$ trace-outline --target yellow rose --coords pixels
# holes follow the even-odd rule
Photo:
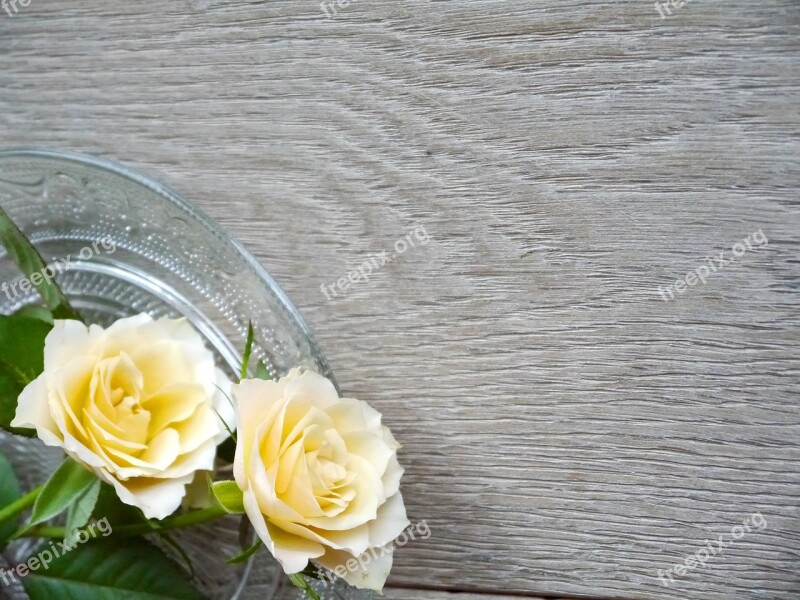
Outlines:
[[[364,402],[340,397],[331,382],[314,372],[295,369],[280,381],[245,380],[231,388],[238,407],[238,440],[234,465],[236,483],[243,493],[245,511],[260,538],[289,574],[301,572],[310,561],[335,572],[356,587],[381,590],[391,569],[392,555],[386,548],[409,524],[399,487],[403,470],[398,464],[396,454],[399,447],[388,428],[381,426],[381,415]]]
[[[218,444],[228,435],[220,417],[233,424],[233,408],[216,385],[226,390],[230,384],[215,364],[212,353],[206,348],[201,337],[186,320],[153,319],[145,314],[117,321],[107,329],[94,325],[88,327],[75,320],[56,320],[45,341],[43,373],[26,387],[20,396],[13,427],[35,428],[40,439],[47,445],[61,447],[74,459],[86,465],[104,481],[112,485],[123,502],[140,508],[148,518],[162,519],[176,510],[196,470],[212,470]]]

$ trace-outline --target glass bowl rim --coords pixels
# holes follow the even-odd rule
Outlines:
[[[73,151],[38,147],[17,147],[0,150],[0,162],[6,159],[25,158],[45,159],[56,162],[62,161],[100,170],[121,177],[158,195],[186,213],[210,233],[231,247],[244,261],[250,270],[274,295],[278,302],[291,318],[308,344],[313,359],[338,390],[338,386],[329,365],[310,328],[298,309],[278,283],[244,246],[202,210],[186,199],[172,188],[145,174],[112,160]]]
[[[268,271],[245,247],[204,211],[170,187],[147,175],[113,160],[73,151],[42,147],[11,147],[0,150],[0,166],[6,159],[42,159],[55,163],[69,163],[97,170],[120,177],[157,195],[170,203],[200,224],[202,228],[228,246],[242,259],[252,275],[258,279],[266,292],[271,294],[307,343],[312,359],[324,376],[328,378],[339,392],[339,387],[331,370],[330,366],[305,319],[283,289]],[[251,577],[255,557],[250,557],[246,564],[244,573],[233,594],[232,600],[240,598]],[[270,593],[277,591],[274,586]]]

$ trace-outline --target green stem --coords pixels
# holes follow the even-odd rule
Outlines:
[[[128,537],[182,528],[211,521],[229,514],[219,506],[213,506],[206,509],[198,510],[167,518],[156,524],[149,523],[114,527],[112,532],[114,536]],[[25,531],[24,537],[37,537],[61,539],[65,538],[67,532],[64,527],[54,526],[37,526]]]
[[[123,535],[131,536],[140,535],[146,533],[151,533],[158,530],[170,530],[182,528],[215,520],[228,514],[222,507],[216,505],[205,509],[193,511],[165,519],[158,523],[155,528],[148,524],[138,525],[130,525],[117,527],[115,531]]]
[[[1,510],[0,511],[0,523],[10,518],[15,516],[27,508],[34,504],[40,493],[44,487],[44,484],[33,489],[27,494]]]

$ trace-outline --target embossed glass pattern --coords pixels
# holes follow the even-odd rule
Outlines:
[[[308,366],[333,379],[328,365],[302,319],[279,286],[248,252],[191,204],[161,184],[121,166],[95,158],[56,151],[26,150],[0,152],[0,204],[33,242],[47,261],[70,258],[69,268],[56,277],[71,302],[89,322],[107,325],[119,318],[145,312],[153,316],[187,317],[215,351],[219,366],[235,377],[249,320],[255,328],[254,358],[262,359],[275,377],[298,365]],[[304,594],[287,584],[276,562],[263,551],[248,565],[226,566],[223,561],[239,552],[237,519],[227,518],[209,525],[176,533],[193,562],[197,584],[211,599],[301,599]],[[26,490],[43,481],[59,462],[61,453],[38,442],[0,434],[0,447],[11,458]],[[318,588],[323,600],[369,600],[372,595],[341,584]],[[0,312],[8,313],[38,301],[35,292],[18,294],[0,292]],[[0,558],[0,569],[24,560],[36,542],[23,540],[10,545]],[[20,280],[19,271],[0,249],[0,283]],[[0,597],[14,600],[27,598],[21,586],[0,586]]]

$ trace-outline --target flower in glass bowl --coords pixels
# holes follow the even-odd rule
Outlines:
[[[245,380],[231,388],[238,407],[237,440],[234,469],[236,483],[243,494],[244,508],[259,537],[289,575],[303,571],[310,561],[335,573],[355,587],[381,590],[390,571],[393,556],[388,546],[409,524],[399,486],[403,472],[396,455],[399,447],[388,428],[382,426],[380,414],[362,401],[340,397],[331,382],[314,372],[295,369],[279,381]]]
[[[119,320],[106,329],[96,325],[87,326],[76,320],[57,320],[45,340],[43,373],[28,385],[20,396],[13,427],[34,428],[38,436],[46,445],[62,447],[70,457],[85,465],[102,480],[112,485],[123,502],[140,508],[147,518],[163,519],[177,509],[196,471],[213,469],[217,445],[228,435],[223,420],[232,425],[235,419],[233,408],[223,393],[230,385],[200,336],[185,319],[155,319],[144,314]]]

